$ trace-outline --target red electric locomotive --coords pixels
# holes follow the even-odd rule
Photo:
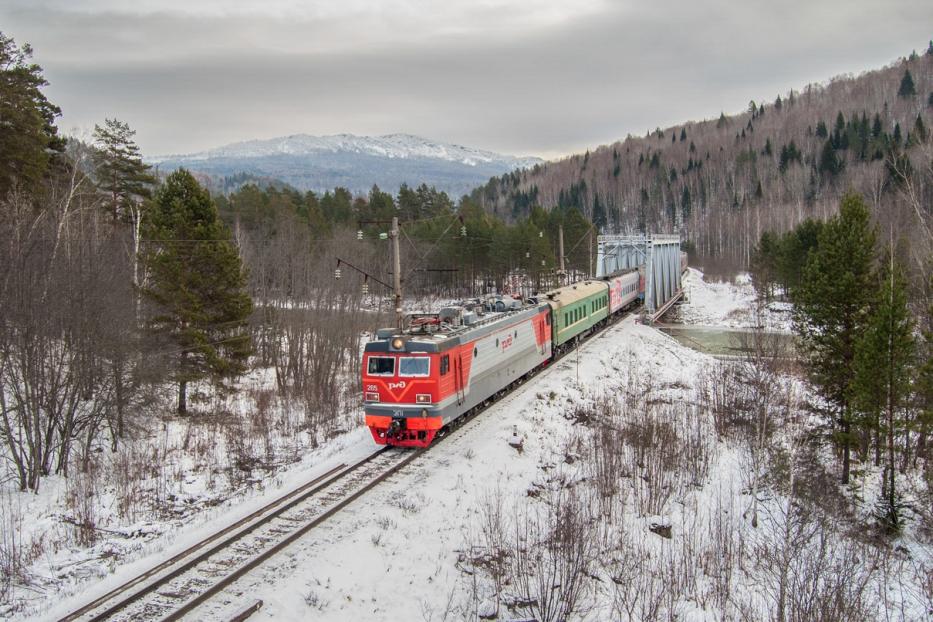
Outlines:
[[[551,357],[551,335],[549,307],[534,300],[522,301],[505,295],[444,308],[437,314],[412,316],[410,327],[404,330],[379,329],[374,340],[365,345],[362,375],[365,419],[376,443],[410,447],[426,447],[447,424],[500,391]]]

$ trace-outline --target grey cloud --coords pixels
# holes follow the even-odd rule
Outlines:
[[[380,33],[372,21],[348,22],[338,17],[307,21],[237,15],[220,18],[159,13],[143,16],[4,9],[4,31],[20,41],[31,41],[51,83],[48,95],[66,111],[61,126],[90,126],[108,116],[116,116],[136,127],[140,144],[148,154],[195,151],[239,140],[302,132],[371,134],[405,132],[509,153],[554,155],[587,148],[654,127],[743,109],[749,99],[772,100],[777,93],[843,72],[877,67],[924,44],[933,11],[928,2],[908,0],[893,2],[786,2],[624,3],[559,24],[522,30],[511,15],[508,28],[464,31],[442,36],[426,32],[410,41]]]

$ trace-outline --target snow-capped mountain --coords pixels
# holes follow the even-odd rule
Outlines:
[[[183,167],[211,175],[224,177],[240,173],[246,173],[279,179],[303,190],[326,191],[338,186],[346,187],[355,192],[366,192],[375,184],[392,193],[404,182],[413,187],[425,182],[456,196],[486,182],[490,178],[516,169],[532,167],[543,160],[532,157],[517,157],[459,145],[438,142],[407,134],[393,134],[373,137],[348,134],[321,136],[298,134],[274,139],[244,141],[188,155],[173,155],[149,158],[149,162],[156,165],[163,171]]]

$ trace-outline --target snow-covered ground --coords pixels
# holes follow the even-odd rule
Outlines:
[[[675,394],[685,378],[696,377],[707,357],[687,349],[652,328],[636,324],[631,317],[579,349],[579,357],[570,355],[477,417],[417,464],[353,505],[285,555],[236,587],[242,597],[231,597],[228,606],[211,610],[217,620],[251,600],[260,599],[265,603],[255,619],[281,620],[311,618],[323,620],[434,620],[463,618],[469,579],[456,566],[467,535],[480,512],[479,503],[490,494],[500,495],[509,506],[524,499],[544,467],[562,458],[556,453],[573,428],[564,416],[571,406],[600,388],[627,382],[628,373],[649,374],[657,384],[670,387]],[[524,442],[521,453],[508,444],[516,428]],[[645,516],[642,526],[646,534],[649,520]]]
[[[469,562],[491,499],[498,499],[509,512],[537,503],[531,497],[558,473],[576,473],[571,447],[579,429],[570,416],[581,405],[646,388],[643,404],[690,405],[720,362],[685,347],[660,332],[628,318],[543,372],[452,434],[449,439],[232,588],[225,598],[197,613],[191,619],[220,620],[256,598],[265,603],[253,620],[457,620],[495,613],[494,592]],[[774,550],[782,509],[792,505],[775,490],[760,495],[764,524],[755,530],[749,526],[750,495],[747,451],[710,433],[701,440],[709,464],[662,503],[660,513],[639,511],[640,478],[625,476],[632,488],[616,521],[618,554],[639,550],[658,568],[659,559],[699,569],[692,588],[675,591],[646,567],[626,584],[630,590],[671,595],[664,611],[683,620],[723,620],[751,610],[753,619],[767,618],[770,570],[753,560],[726,564],[722,560],[739,548],[758,558]],[[133,539],[127,533],[105,538],[92,549],[57,552],[47,567],[65,576],[38,593],[27,611],[34,616],[53,620],[204,535],[339,462],[346,462],[375,449],[366,429],[356,428],[302,457],[301,461],[278,471],[274,478],[218,505],[151,528],[162,534],[137,547],[116,545]],[[708,283],[693,269],[685,280],[689,302],[679,308],[683,322],[714,326],[745,327],[756,324],[745,311],[754,296],[749,282]],[[901,556],[895,583],[882,588],[885,599],[906,605],[902,615],[892,619],[922,619],[931,597],[922,584],[933,566],[929,553],[920,542],[907,542],[909,564]],[[588,597],[587,619],[619,619],[619,585],[603,577]],[[40,498],[21,514],[53,524],[58,518]],[[786,310],[779,306],[770,311],[767,326],[786,327]],[[659,523],[673,528],[672,540],[650,531]],[[64,569],[88,563],[96,569],[84,575]],[[716,599],[724,590],[734,595],[728,610]],[[498,608],[499,619],[518,619],[522,614]],[[516,431],[523,441],[520,452],[508,443]],[[117,569],[103,578],[103,560]],[[56,495],[51,484],[42,495]]]
[[[740,274],[731,282],[708,282],[703,277],[703,273],[691,267],[683,279],[683,287],[687,304],[679,306],[675,315],[685,324],[705,326],[718,326],[734,328],[752,328],[760,324],[768,329],[786,331],[791,331],[790,304],[785,302],[772,302],[761,307],[759,319],[755,302],[757,297],[748,274]]]

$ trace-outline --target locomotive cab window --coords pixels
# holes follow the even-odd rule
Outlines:
[[[370,356],[368,364],[368,374],[378,376],[390,376],[394,375],[395,367],[395,357],[382,357]]]
[[[399,360],[399,376],[414,377],[428,376],[430,371],[430,359],[427,357],[401,357]]]

